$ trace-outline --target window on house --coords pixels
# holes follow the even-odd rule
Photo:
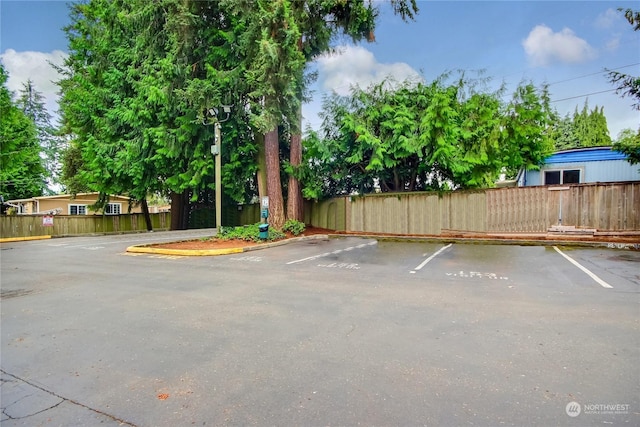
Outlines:
[[[544,183],[545,185],[549,185],[560,184],[561,182],[561,176],[560,171],[545,171],[544,178]]]
[[[108,203],[105,208],[105,214],[110,215],[119,215],[121,212],[121,204],[119,203]]]
[[[77,205],[73,204],[75,205],[69,205],[69,214],[72,215],[86,215],[87,213],[87,205]]]
[[[580,183],[580,170],[564,170],[563,173],[563,184],[576,183]]]
[[[544,185],[567,184],[580,183],[581,170],[577,169],[573,169],[569,170],[560,170],[544,171]]]

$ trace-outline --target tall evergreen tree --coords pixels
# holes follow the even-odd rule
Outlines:
[[[579,147],[570,147],[573,148],[585,147],[606,146],[611,145],[611,140],[603,110],[603,107],[599,108],[597,106],[589,112],[588,99],[579,113],[576,107],[573,118],[573,123],[574,135]]]
[[[88,3],[73,5],[72,23],[67,29],[70,46],[70,56],[63,71],[66,77],[61,81],[63,96],[61,104],[64,118],[82,153],[84,181],[96,190],[106,194],[127,194],[143,202],[147,194],[162,191],[173,191],[172,228],[185,228],[187,224],[187,204],[220,183],[213,183],[214,162],[210,152],[214,139],[214,130],[206,111],[227,102],[224,95],[239,81],[234,47],[236,34],[240,32],[232,17],[220,10],[218,2],[168,0],[151,2],[141,0],[123,1],[92,0]],[[237,125],[234,132],[225,132],[228,166],[239,175],[222,179],[235,190],[230,192],[236,199],[243,197],[242,178],[252,171],[252,165],[240,151],[251,152],[252,148],[247,146],[245,111],[242,100],[239,96],[230,103],[237,103],[230,121]]]
[[[47,181],[47,192],[52,195],[60,183],[61,161],[62,144],[63,140],[59,135],[57,130],[51,123],[52,117],[47,110],[44,103],[44,98],[40,92],[36,89],[32,81],[29,79],[24,84],[19,94],[18,105],[22,110],[35,124],[37,131],[37,135],[41,149],[41,154],[46,171]]]
[[[355,0],[351,1],[335,0],[311,0],[303,1],[281,0],[260,0],[253,2],[238,2],[234,0],[226,0],[226,4],[244,20],[247,30],[242,39],[245,54],[247,80],[251,83],[253,102],[260,106],[252,122],[259,132],[264,133],[267,194],[270,199],[270,220],[276,227],[283,224],[285,217],[284,202],[280,177],[280,162],[277,130],[278,124],[286,123],[292,130],[290,165],[294,171],[298,165],[301,152],[300,142],[301,104],[305,85],[304,70],[307,63],[318,54],[330,51],[330,41],[340,33],[350,36],[355,41],[366,39],[373,40],[373,32],[379,8],[372,0]],[[294,175],[290,180],[288,217],[298,218],[302,216],[297,180]],[[393,11],[405,18],[412,18],[417,9],[416,0],[392,0]]]
[[[45,170],[40,153],[40,146],[38,142],[38,131],[33,120],[28,116],[13,102],[11,92],[5,87],[8,76],[3,67],[0,63],[0,194],[5,200],[29,198],[42,195],[46,186],[45,179]]]
[[[596,106],[592,111],[589,108],[587,99],[579,112],[577,106],[572,116],[567,115],[563,118],[558,118],[556,114],[553,120],[552,131],[550,135],[556,150],[562,150],[578,148],[602,146],[608,146],[612,143],[609,133],[606,117],[604,114],[604,107],[600,107]]]

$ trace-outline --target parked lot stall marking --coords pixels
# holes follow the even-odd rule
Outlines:
[[[429,262],[445,250],[452,246],[451,242],[450,244],[447,245],[443,247],[426,259],[419,265],[411,271],[410,272],[410,273],[415,274],[417,270],[418,271],[420,270]]]
[[[243,256],[241,257],[233,257],[229,259],[232,261],[252,262],[260,262],[262,261],[262,257],[256,256]]]
[[[339,263],[333,262],[335,263],[323,264],[318,264],[318,267],[332,268],[347,269],[351,269],[356,270],[360,269],[359,265],[356,263]]]
[[[606,288],[614,288],[606,282],[601,279],[596,275],[569,256],[562,252],[557,246],[552,247],[561,255],[570,262],[584,272],[590,277],[603,287]]]
[[[490,273],[474,272],[472,271],[468,272],[460,271],[456,273],[444,273],[448,276],[452,277],[471,278],[483,278],[495,280],[508,280],[509,277],[499,276],[495,273]]]
[[[313,260],[328,256],[332,254],[338,254],[345,251],[350,251],[354,249],[359,249],[364,248],[368,246],[372,246],[377,244],[377,240],[372,242],[342,249],[336,250],[332,252],[326,252],[322,254],[317,255],[296,260],[285,263],[288,265],[302,262],[306,261]]]

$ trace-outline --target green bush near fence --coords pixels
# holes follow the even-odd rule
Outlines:
[[[299,221],[291,219],[288,219],[283,226],[282,231],[285,232],[289,232],[295,236],[299,235],[305,231],[305,224]]]
[[[222,227],[216,237],[223,240],[232,240],[236,239],[245,241],[258,242],[263,241],[259,237],[259,223],[235,227]],[[267,240],[271,241],[285,238],[286,236],[282,231],[269,227]]]

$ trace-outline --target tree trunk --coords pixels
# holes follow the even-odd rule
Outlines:
[[[143,198],[141,202],[141,206],[145,220],[146,224],[146,228],[148,232],[153,230],[152,225],[151,217],[150,217],[148,205],[146,198]]]
[[[266,133],[264,138],[265,144],[267,179],[267,194],[269,198],[269,222],[275,229],[281,229],[285,222],[284,205],[280,175],[279,147],[278,134],[277,127]]]
[[[171,230],[182,230],[187,229],[188,220],[188,216],[186,211],[188,207],[188,203],[186,195],[186,192],[180,193],[171,192]]]
[[[295,176],[291,175],[290,174],[288,184],[287,213],[287,219],[291,219],[299,221],[304,221],[304,208],[300,182]],[[302,162],[302,135],[298,133],[291,135],[290,162],[294,168],[298,167]]]
[[[257,174],[257,181],[259,197],[261,198],[267,195],[267,165],[266,161],[265,140],[264,134],[257,132],[255,134],[255,139],[258,147],[257,158],[257,163],[258,167]]]

